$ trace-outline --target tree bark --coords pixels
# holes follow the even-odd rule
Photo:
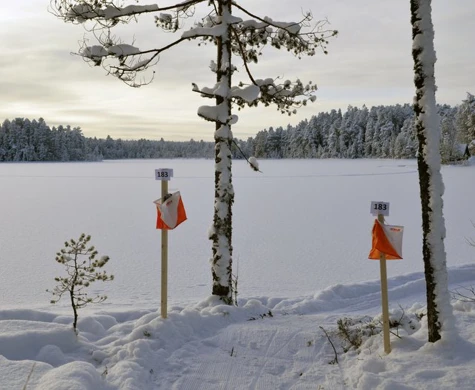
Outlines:
[[[213,281],[212,294],[220,297],[225,303],[232,304],[232,207],[234,199],[234,192],[232,184],[232,175],[231,171],[232,163],[231,151],[232,137],[231,127],[229,123],[231,116],[231,101],[229,96],[216,96],[216,106],[221,107],[226,114],[227,119],[225,122],[218,120],[214,137],[215,141],[215,193],[213,225],[210,235],[212,242],[212,277]],[[228,92],[231,87],[232,70],[231,65],[231,29],[227,26],[226,33],[221,36],[217,37],[217,82],[226,85]],[[231,0],[226,0],[219,1],[218,14],[223,23],[227,23],[226,16],[231,14]]]
[[[414,101],[414,110],[416,118],[415,125],[418,142],[418,154],[417,158],[422,212],[423,243],[422,247],[426,284],[428,327],[428,342],[434,342],[440,339],[444,322],[446,329],[450,328],[451,319],[452,315],[448,290],[446,264],[446,256],[444,247],[445,227],[442,211],[443,184],[440,169],[440,121],[438,117],[435,101],[435,93],[436,89],[434,71],[435,60],[436,60],[433,42],[433,27],[431,17],[431,0],[410,0],[413,44],[412,52],[414,64],[416,95]]]
[[[75,299],[75,289],[79,271],[78,268],[78,255],[76,252],[74,255],[74,276],[70,286],[69,287],[70,299],[73,311],[73,328],[76,333],[77,333],[77,326],[78,316],[76,304]]]

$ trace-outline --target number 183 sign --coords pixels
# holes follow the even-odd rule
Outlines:
[[[173,176],[173,169],[169,169],[167,168],[165,169],[155,169],[155,179],[158,180],[165,181],[169,181]]]
[[[372,201],[371,204],[370,214],[377,216],[378,215],[389,216],[389,206],[390,206],[389,202]]]

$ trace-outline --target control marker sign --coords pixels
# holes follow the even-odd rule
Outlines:
[[[380,256],[380,268],[381,290],[382,309],[383,325],[383,335],[384,347],[385,353],[389,354],[391,351],[389,327],[389,311],[388,296],[387,275],[386,258],[385,254],[381,253]],[[381,224],[384,224],[384,217],[389,215],[389,202],[372,201],[371,204],[370,213],[375,216],[377,216],[378,220]]]
[[[161,169],[155,169],[155,179],[158,180],[165,181],[169,181],[173,176],[173,169],[165,168]]]
[[[380,215],[385,216],[389,216],[389,206],[390,206],[389,202],[373,201],[371,203],[370,213],[376,216]]]

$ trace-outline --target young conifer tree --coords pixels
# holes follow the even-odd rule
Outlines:
[[[64,294],[68,294],[73,311],[73,329],[77,333],[78,310],[91,303],[97,303],[102,302],[108,298],[104,295],[97,295],[92,298],[87,295],[86,289],[95,281],[111,281],[115,276],[107,274],[105,270],[100,270],[109,262],[109,256],[104,256],[97,258],[98,253],[94,246],[88,246],[92,236],[81,234],[78,240],[71,239],[64,244],[65,247],[58,252],[55,259],[58,263],[64,265],[66,270],[66,276],[54,278],[57,283],[53,290],[46,290],[52,293],[53,297],[51,303],[55,304],[61,299]]]
[[[273,105],[282,113],[290,115],[300,106],[315,100],[316,85],[311,82],[303,83],[298,78],[294,81],[275,78],[255,78],[251,66],[258,62],[265,46],[286,50],[298,57],[315,55],[319,48],[326,54],[326,47],[329,38],[336,35],[336,31],[325,29],[326,21],[314,22],[311,14],[306,12],[298,22],[286,22],[276,21],[266,16],[260,16],[243,6],[241,0],[190,0],[167,6],[149,5],[139,5],[131,0],[129,5],[119,0],[51,0],[53,12],[67,22],[80,23],[93,22],[96,30],[97,44],[90,46],[85,44],[78,54],[95,65],[103,65],[108,72],[128,84],[135,87],[148,82],[137,82],[137,75],[157,62],[160,54],[186,41],[215,44],[217,56],[211,62],[210,69],[215,75],[216,83],[209,87],[200,87],[192,82],[192,91],[215,101],[213,105],[205,105],[198,108],[198,115],[204,119],[214,123],[215,159],[215,192],[213,222],[209,236],[212,242],[212,255],[211,264],[213,284],[212,294],[219,296],[225,303],[232,303],[232,207],[234,199],[231,165],[231,149],[233,142],[231,127],[239,119],[233,112],[233,107],[241,109],[246,106]],[[157,26],[172,35],[170,43],[158,48],[143,48],[119,42],[110,31],[116,26],[134,20],[140,15],[154,13]],[[192,16],[199,11],[206,17],[196,21],[193,27],[184,30],[183,20]],[[238,65],[244,68],[245,78],[234,84],[232,80]]]

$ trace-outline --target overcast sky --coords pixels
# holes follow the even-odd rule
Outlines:
[[[191,91],[191,83],[196,82],[200,86],[213,86],[213,75],[207,66],[213,58],[212,48],[199,48],[191,42],[161,55],[153,83],[138,89],[131,88],[107,74],[101,67],[91,67],[71,52],[77,51],[84,37],[90,37],[91,45],[95,42],[81,26],[67,24],[48,13],[49,0],[0,0],[3,6],[0,15],[0,121],[21,117],[33,119],[43,117],[50,126],[61,124],[81,127],[86,136],[132,139],[142,138],[175,140],[212,139],[214,125],[196,116],[197,107],[212,102]],[[316,19],[328,18],[332,28],[339,30],[339,36],[331,40],[328,55],[321,54],[299,61],[287,52],[269,50],[259,64],[252,68],[258,78],[281,76],[291,79],[312,80],[318,85],[317,101],[292,117],[279,115],[274,108],[249,108],[239,114],[239,122],[232,128],[236,138],[246,138],[265,128],[294,124],[319,112],[352,106],[410,103],[414,93],[411,50],[411,33],[409,0],[244,0],[240,3],[256,14],[267,15],[276,20],[296,22],[305,10],[311,10]],[[475,93],[475,0],[433,0],[433,15],[437,56],[436,81],[439,88],[437,97],[438,103],[459,104],[468,91]],[[155,27],[152,16],[148,15],[117,33],[128,42],[134,36],[136,46],[143,50],[153,48],[173,38]],[[171,3],[161,0],[160,5]]]

